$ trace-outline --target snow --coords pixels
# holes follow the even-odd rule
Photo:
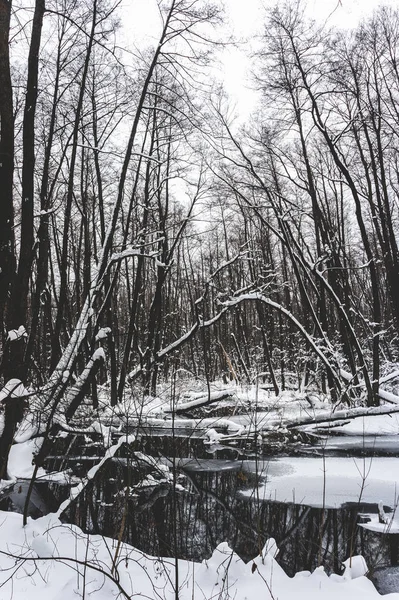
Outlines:
[[[213,428],[212,428],[208,430],[207,431],[205,435],[207,439],[206,442],[208,444],[212,444],[217,443],[223,439],[224,435],[219,433]]]
[[[365,435],[370,436],[399,434],[399,414],[395,413],[391,414],[360,417],[353,419],[348,423],[339,428],[340,433],[356,435]]]
[[[11,446],[8,462],[8,475],[14,483],[17,480],[30,480],[33,475],[34,469],[34,465],[33,460],[35,455],[39,451],[43,441],[42,437],[36,437]],[[46,481],[56,482],[62,484],[67,484],[71,483],[71,477],[64,472],[58,472],[50,473],[41,467],[39,467],[36,475],[36,479],[41,482]]]
[[[8,490],[13,487],[16,482],[16,479],[12,478],[8,479],[1,479],[0,482],[0,494],[2,494],[6,492]]]
[[[384,535],[389,534],[399,534],[399,517],[397,509],[393,514],[388,516],[387,523],[381,523],[379,519],[379,515],[371,514],[365,515],[371,520],[368,522],[359,524],[362,528],[379,533]]]
[[[101,347],[94,352],[91,359],[93,362],[100,361],[104,361],[106,360],[105,353],[104,349]]]
[[[44,432],[46,428],[46,424],[44,419],[39,421],[34,413],[27,412],[21,422],[14,437],[14,442],[18,443],[18,444],[29,440],[35,436],[39,433]]]
[[[112,417],[114,423],[132,425],[137,418],[142,422],[176,428],[199,427],[208,444],[223,443],[239,435],[279,428],[280,433],[286,419],[295,421],[298,417],[330,414],[331,405],[317,400],[310,402],[308,396],[286,392],[277,398],[256,386],[236,386],[232,388],[213,386],[210,397],[198,390],[172,398],[166,395],[145,400],[133,397],[115,409],[107,408],[84,430],[100,433],[107,449],[104,456],[70,492],[69,496],[56,513],[28,523],[23,529],[20,516],[11,513],[0,513],[0,600],[18,600],[30,595],[32,600],[66,600],[74,597],[101,600],[112,598],[175,598],[175,559],[149,557],[128,545],[97,536],[83,534],[76,526],[63,525],[57,520],[108,459],[114,456],[123,442],[131,443],[133,437],[122,436],[112,445],[112,434],[116,428],[106,420]],[[179,559],[179,600],[249,600],[257,597],[267,600],[369,600],[381,597],[366,577],[367,567],[362,557],[349,557],[344,575],[327,576],[322,567],[310,572],[299,573],[291,580],[274,560],[279,552],[274,539],[269,539],[260,555],[246,565],[226,544],[219,545],[209,559],[200,564]],[[385,506],[396,507],[398,495],[397,457],[358,458],[320,457],[281,457],[268,460],[244,461],[243,468],[260,470],[259,499],[292,502],[334,509],[351,501],[378,504],[382,515]],[[29,480],[33,472],[32,459],[41,446],[40,427],[28,412],[18,431],[10,455],[7,486],[19,479]],[[361,439],[377,436],[394,439],[399,433],[399,414],[356,417],[336,428],[342,439],[357,435]],[[246,415],[235,415],[228,418],[170,418],[170,410],[183,407],[198,408],[210,399],[238,409],[248,409]],[[136,459],[158,469],[159,478],[149,474],[137,487],[151,487],[172,479],[168,467],[149,456],[136,453]],[[379,523],[379,515],[370,515],[370,521],[361,526],[383,533],[399,533],[399,515],[386,511],[387,523]],[[20,380],[11,380],[0,393],[4,397],[26,395],[26,390]],[[48,474],[41,467],[38,472],[39,479],[67,479],[65,474]],[[105,358],[101,347],[91,356],[90,363]],[[114,557],[118,566],[118,578],[112,570]],[[391,593],[386,599],[399,600],[399,593]],[[238,461],[231,461],[227,468],[236,468]],[[234,435],[221,435],[221,428]],[[253,490],[240,492],[248,497]]]
[[[399,370],[394,370],[394,371],[385,376],[380,378],[379,382],[381,383],[385,383],[394,379],[399,378]]]
[[[39,451],[43,441],[43,438],[34,438],[21,443],[15,444],[11,446],[8,463],[8,473],[12,478],[29,479],[32,477],[34,469],[33,460],[34,455]],[[38,477],[44,476],[47,473],[40,467],[38,471]]]
[[[112,443],[112,432],[116,429],[113,427],[108,427],[99,421],[94,421],[91,426],[89,430],[91,429],[95,432],[100,434],[102,436],[103,444],[106,449],[110,447]]]
[[[380,398],[384,400],[393,404],[399,404],[399,398],[397,394],[392,394],[394,393],[379,388],[378,394]]]
[[[259,461],[253,464],[253,469],[259,468],[260,476],[265,478],[259,489],[259,495],[261,499],[282,502],[290,502],[317,507],[337,508],[349,502],[356,503],[360,502],[376,504],[380,502],[392,507],[396,506],[399,488],[398,484],[399,478],[397,467],[398,459],[390,457],[356,458],[329,457],[303,457],[275,458],[263,463]],[[245,496],[253,495],[253,491],[242,491]]]
[[[0,512],[0,583],[2,600],[22,600],[28,597],[32,600],[67,600],[84,597],[88,600],[108,600],[112,598],[162,599],[171,600],[176,598],[176,565],[178,570],[179,600],[208,600],[212,598],[220,600],[247,600],[258,598],[265,600],[357,600],[375,600],[381,597],[372,584],[364,575],[367,568],[361,557],[352,557],[343,576],[333,575],[328,577],[321,566],[313,572],[298,573],[294,578],[289,578],[274,558],[277,550],[274,540],[269,540],[261,554],[246,564],[224,543],[220,544],[209,559],[200,563],[149,556],[126,544],[118,545],[117,541],[94,535],[86,535],[78,527],[61,523],[53,513],[36,520],[29,519],[26,527],[22,527],[22,515]],[[398,592],[385,595],[386,600],[399,600]]]
[[[207,394],[194,394],[194,399],[190,401],[181,402],[174,408],[175,412],[180,412],[196,408],[213,403],[219,402],[223,400],[228,399],[232,400],[234,398],[235,390],[226,389]],[[170,408],[173,410],[173,407]]]
[[[27,331],[23,325],[22,325],[17,329],[13,329],[8,331],[7,340],[11,342],[21,340],[19,339],[24,338],[28,337]]]
[[[100,328],[96,336],[95,337],[95,341],[99,341],[107,338],[111,333],[111,328],[109,327],[103,327],[105,328]]]
[[[32,393],[26,389],[21,380],[14,378],[8,381],[0,391],[0,402],[4,400],[9,397],[14,398],[19,398],[30,395]]]
[[[350,558],[343,562],[343,564],[345,567],[344,577],[347,579],[355,579],[362,576],[367,574],[368,568],[365,559],[361,556],[355,556]]]

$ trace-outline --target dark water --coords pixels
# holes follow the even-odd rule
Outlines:
[[[253,447],[223,448],[208,448],[199,437],[167,435],[149,435],[142,433],[131,447],[123,446],[118,456],[105,464],[102,470],[64,514],[65,520],[75,523],[86,531],[121,539],[152,555],[169,556],[198,560],[208,557],[220,542],[225,541],[246,561],[257,555],[268,538],[274,537],[280,550],[278,560],[289,575],[324,564],[327,571],[340,572],[342,560],[361,552],[371,570],[398,564],[398,535],[380,535],[358,526],[361,513],[377,512],[376,505],[353,504],[337,509],[321,509],[303,505],[259,500],[256,491],[261,481],[254,467],[257,457]],[[71,440],[59,442],[59,453],[47,460],[49,469],[68,468],[82,477],[102,454],[100,441],[87,445],[78,435],[72,445],[71,458],[66,459],[63,444],[71,445]],[[29,511],[35,517],[54,509],[68,494],[67,488],[53,484],[36,484]],[[0,502],[1,510],[22,510],[26,491],[24,483]],[[169,480],[165,482],[165,471],[140,458],[140,452],[153,456],[157,464],[169,466]],[[252,490],[252,494],[244,498],[244,490]],[[146,486],[150,477],[152,485]]]
[[[176,472],[185,491],[177,491],[172,484],[162,484],[143,490],[134,490],[134,495],[127,495],[125,485],[134,485],[136,473],[130,474],[124,462],[114,461],[107,466],[100,480],[89,487],[67,513],[68,520],[79,524],[83,529],[117,538],[121,532],[124,540],[153,555],[172,556],[198,560],[208,557],[220,542],[227,541],[244,560],[249,560],[259,553],[268,537],[274,537],[280,550],[279,561],[290,576],[300,570],[311,570],[322,563],[329,570],[340,571],[341,562],[351,555],[362,553],[371,568],[397,563],[398,536],[381,536],[357,526],[359,513],[376,511],[376,506],[353,505],[337,509],[320,509],[306,506],[274,502],[258,502],[255,493],[251,499],[244,498],[239,492],[257,486],[256,476],[238,465],[234,468],[223,461],[212,464],[208,459],[205,470],[185,468],[183,477],[181,469]]]

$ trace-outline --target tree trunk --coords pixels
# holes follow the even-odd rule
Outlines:
[[[14,220],[13,203],[14,137],[13,100],[10,69],[9,50],[9,37],[11,1],[5,0],[0,0],[0,122],[1,126],[0,135],[0,240],[0,322],[3,328],[8,325],[10,320],[8,314],[10,289],[14,279],[15,271],[14,236],[13,229]],[[10,376],[10,365],[4,359],[4,354],[0,372],[7,380]],[[4,344],[4,328],[1,333],[2,345]]]
[[[28,70],[23,123],[23,151],[22,184],[21,231],[20,250],[17,277],[13,293],[14,327],[27,324],[27,314],[29,287],[32,269],[34,238],[34,179],[35,157],[35,119],[38,90],[38,73],[40,44],[45,4],[44,0],[36,0],[32,26],[32,30],[28,62]]]

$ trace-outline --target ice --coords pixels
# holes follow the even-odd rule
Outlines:
[[[397,468],[397,458],[391,457],[353,458],[328,456],[329,457],[285,457],[271,459],[267,462],[254,464],[253,468],[260,467],[259,475],[266,480],[259,488],[260,497],[266,500],[304,504],[315,507],[336,508],[350,502],[378,503],[382,501],[385,505],[396,506],[398,481]],[[251,495],[253,491],[243,491],[243,495]]]

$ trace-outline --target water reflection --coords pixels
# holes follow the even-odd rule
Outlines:
[[[288,574],[313,569],[321,563],[329,570],[340,571],[341,561],[352,555],[362,553],[371,569],[398,563],[398,535],[384,535],[358,527],[359,514],[377,511],[377,505],[348,504],[339,509],[324,509],[284,502],[263,501],[259,491],[266,478],[261,474],[266,458],[246,460],[252,453],[243,449],[222,448],[212,454],[199,437],[155,436],[139,435],[134,446],[123,446],[117,458],[105,464],[102,470],[71,505],[64,517],[86,531],[123,540],[150,554],[200,560],[208,557],[220,542],[227,541],[245,561],[261,550],[268,537],[274,537],[280,549],[278,560]],[[46,467],[52,470],[69,468],[75,475],[84,476],[88,469],[97,462],[103,451],[100,439],[88,444],[81,435],[72,440],[60,440],[56,453],[48,459]],[[33,517],[55,509],[67,493],[65,486],[37,484],[31,500],[30,511]],[[17,485],[0,504],[1,509],[22,510],[26,489]],[[146,454],[155,457],[155,465],[145,459]],[[70,458],[65,457],[67,445]],[[165,470],[165,465],[169,466],[169,475]]]
[[[108,464],[102,474],[69,509],[67,518],[88,531],[122,539],[153,555],[170,556],[199,560],[209,557],[215,547],[226,540],[245,561],[251,559],[269,537],[274,537],[280,549],[279,561],[289,575],[301,570],[312,570],[321,563],[329,570],[340,571],[342,561],[349,556],[361,553],[371,568],[398,563],[398,536],[392,535],[386,536],[358,527],[359,513],[377,512],[376,505],[351,504],[338,509],[322,509],[297,504],[263,501],[256,496],[260,478],[238,462],[235,468],[230,464],[225,469],[219,460],[213,465],[208,459],[205,470],[199,468],[200,460],[194,468],[180,464],[176,472],[177,490],[171,482],[140,488],[135,487],[142,475],[133,464],[129,467],[126,462],[117,460]],[[241,492],[250,489],[254,491],[250,497],[245,497]],[[179,490],[183,482],[184,491]]]

